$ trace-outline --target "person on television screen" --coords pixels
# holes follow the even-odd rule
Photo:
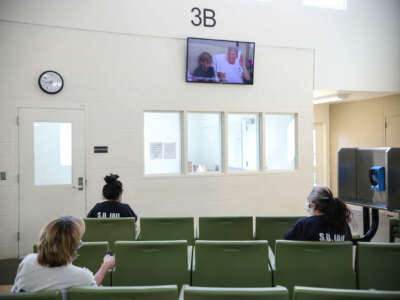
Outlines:
[[[199,66],[195,69],[192,75],[192,81],[210,82],[214,82],[216,81],[214,68],[211,66],[212,62],[212,56],[207,52],[203,52],[199,55],[198,60]]]
[[[250,79],[250,72],[247,70],[243,55],[239,51],[237,47],[228,47],[227,53],[219,54],[214,55],[214,68],[217,74],[217,81],[224,83],[244,83],[244,80],[249,83]]]

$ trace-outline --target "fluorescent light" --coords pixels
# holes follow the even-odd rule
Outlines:
[[[347,0],[304,0],[302,1],[303,5],[316,7],[341,10],[346,10],[347,8]]]
[[[341,101],[347,99],[350,95],[351,94],[343,93],[336,93],[338,94],[328,95],[323,97],[319,97],[315,98],[314,99],[313,103],[316,104],[328,103],[332,102],[336,102]]]
[[[331,102],[342,101],[343,99],[337,96],[329,96],[331,97],[327,97],[314,100],[313,104],[320,104],[327,103]]]

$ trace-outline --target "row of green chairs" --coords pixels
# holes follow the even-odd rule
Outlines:
[[[195,225],[193,217],[157,218],[144,217],[140,219],[140,234],[136,229],[134,218],[106,219],[85,219],[86,226],[86,230],[83,241],[108,241],[113,249],[113,241],[122,240],[128,241],[137,239],[145,241],[158,240],[187,240],[190,245],[193,245],[196,239],[203,240],[269,240],[273,250],[275,247],[275,240],[282,239],[284,235],[297,221],[301,217],[297,216],[291,217],[255,217],[255,230],[253,229],[254,217],[199,217],[197,229]]]
[[[293,286],[297,285],[323,287],[352,289],[350,288],[369,289],[392,290],[400,290],[400,281],[397,274],[400,269],[400,244],[390,243],[373,243],[361,242],[354,246],[349,242],[336,243],[316,242],[282,241],[278,240],[276,243],[276,256],[270,258],[274,279],[274,284],[278,284],[286,286],[291,291]],[[353,249],[355,248],[355,268],[353,271]]]
[[[216,288],[184,286],[181,291],[178,299],[178,289],[176,285],[168,285],[166,286],[117,287],[78,287],[67,290],[65,294],[69,300],[129,300],[133,299],[138,300],[241,300],[245,299],[252,300],[287,300],[291,299],[296,300],[333,300],[344,299],[361,300],[368,299],[372,300],[391,299],[400,299],[400,291],[357,290],[347,289],[334,289],[318,288],[295,286],[292,299],[290,297],[287,289],[280,286],[268,288]],[[62,293],[59,291],[47,291],[43,292],[10,294],[0,294],[0,299],[7,300],[26,299],[49,300],[62,300]]]
[[[267,241],[203,241],[197,240],[193,249],[187,246],[186,241],[115,241],[115,252],[116,266],[114,271],[106,277],[103,285],[123,286],[136,285],[166,285],[171,284],[216,287],[268,287],[281,284],[291,291],[295,285],[353,289],[358,288],[363,289],[400,290],[400,281],[397,275],[400,268],[400,244],[388,243],[359,243],[356,249],[356,270],[353,269],[353,246],[351,242],[332,243],[324,242],[306,242],[278,240],[276,244],[276,255],[273,254]],[[79,250],[79,257],[73,264],[89,268],[92,272],[96,272],[108,247],[106,242],[85,242]]]

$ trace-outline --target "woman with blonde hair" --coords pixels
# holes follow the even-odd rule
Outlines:
[[[51,290],[67,288],[74,286],[89,285],[100,285],[108,270],[114,267],[115,262],[113,256],[107,255],[103,258],[103,262],[97,273],[93,276],[92,272],[85,268],[82,268],[72,265],[73,260],[77,258],[77,251],[81,245],[81,238],[85,231],[85,225],[82,219],[78,217],[69,216],[65,216],[52,221],[43,228],[40,234],[38,249],[38,254],[28,254],[19,265],[16,277],[11,292],[34,292],[44,290]]]
[[[326,241],[331,242],[350,241],[352,238],[350,229],[348,225],[350,221],[351,213],[344,202],[334,197],[331,191],[328,187],[318,185],[313,187],[306,201],[306,209],[311,216],[299,220],[291,230],[285,235],[285,239],[291,240],[314,241]]]

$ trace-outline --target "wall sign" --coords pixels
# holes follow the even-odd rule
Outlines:
[[[108,153],[108,146],[94,146],[94,153]]]
[[[197,7],[192,7],[191,11],[193,14],[191,22],[195,27],[200,26],[203,24],[204,27],[215,27],[216,25],[216,21],[215,16],[216,14],[214,10],[207,8],[203,8],[203,10]]]

